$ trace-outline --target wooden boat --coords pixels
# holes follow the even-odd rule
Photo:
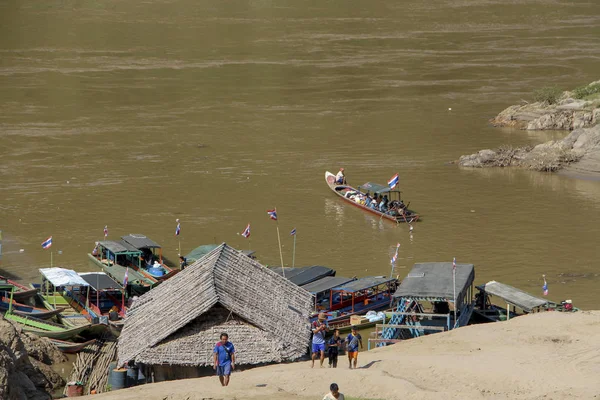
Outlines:
[[[37,289],[30,288],[8,278],[0,275],[0,281],[3,281],[10,285],[14,286],[13,296],[13,300],[23,301],[29,299],[37,294]]]
[[[363,314],[369,311],[378,311],[390,308],[392,296],[398,285],[397,278],[379,277],[366,277],[353,280],[336,287],[329,290],[329,302],[321,302],[320,309],[312,316],[311,320],[315,321],[319,313],[325,313],[329,327],[333,329],[351,326],[351,317]]]
[[[373,343],[378,347],[404,340],[425,335],[454,329],[467,325],[473,313],[474,305],[473,297],[475,269],[473,264],[446,262],[429,262],[427,263],[416,263],[393,295],[395,309],[386,323],[375,325],[375,337],[369,339],[369,346]]]
[[[332,191],[341,198],[354,206],[379,216],[383,219],[394,221],[398,223],[402,222],[411,223],[419,220],[419,215],[405,206],[401,198],[401,192],[398,190],[393,190],[386,186],[381,185],[369,182],[356,188],[348,185],[340,185],[335,182],[335,175],[326,170],[325,175],[326,182]],[[390,209],[384,213],[372,208],[366,206],[361,201],[366,197],[367,193],[381,195],[389,195],[389,199]]]
[[[131,234],[122,237],[119,241],[106,240],[98,242],[94,252],[88,256],[93,265],[100,268],[117,282],[123,282],[128,267],[128,295],[142,295],[156,285],[178,273],[180,269],[173,269],[165,264],[162,255],[162,248],[152,240],[143,235],[137,234]],[[154,267],[154,260],[158,261],[158,268]]]
[[[56,339],[49,339],[59,350],[65,353],[76,353],[82,350],[86,347],[96,342],[96,339],[92,339],[82,343],[77,343]]]
[[[491,322],[506,321],[512,318],[525,314],[546,311],[554,311],[573,312],[579,310],[572,306],[570,299],[559,304],[540,298],[534,296],[517,288],[495,281],[491,281],[487,283],[476,287],[479,292],[475,295],[475,307],[473,317],[473,322]],[[506,303],[506,307],[491,303],[492,296],[495,296]]]
[[[60,307],[52,310],[41,308],[34,307],[17,302],[13,300],[12,303],[12,313],[16,315],[34,317],[40,319],[48,319],[54,316],[59,314],[67,308]],[[3,297],[0,300],[0,310],[4,311],[8,311],[10,303],[10,299]]]
[[[40,320],[36,318],[18,316],[11,313],[6,313],[4,318],[18,323],[25,331],[30,332],[42,337],[46,337],[54,339],[59,339],[64,340],[72,338],[78,335],[90,327],[88,326],[82,326],[71,328],[67,328],[61,325],[47,321]]]

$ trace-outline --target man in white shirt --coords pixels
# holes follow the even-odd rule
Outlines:
[[[346,184],[346,181],[344,172],[344,168],[340,168],[340,169],[336,176],[336,184]]]
[[[343,394],[339,392],[339,388],[337,384],[333,382],[330,386],[330,393],[328,393],[324,396],[323,400],[345,400],[345,398]]]

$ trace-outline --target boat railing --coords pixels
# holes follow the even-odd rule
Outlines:
[[[81,296],[76,294],[68,289],[64,289],[64,293],[67,298],[71,300],[69,303],[74,308],[78,307],[82,309],[82,314],[89,320],[99,317],[98,315],[83,302],[81,300]],[[76,304],[72,304],[72,302],[75,303]]]

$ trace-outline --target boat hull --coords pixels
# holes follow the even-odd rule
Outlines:
[[[95,343],[97,339],[93,339],[82,343],[75,343],[61,340],[57,339],[49,339],[61,352],[70,354],[79,352],[88,346]]]
[[[12,313],[16,315],[27,317],[33,317],[41,319],[49,319],[65,310],[65,308],[57,308],[52,310],[48,310],[25,305],[17,302],[13,300],[12,309]],[[0,302],[0,310],[4,311],[8,311],[9,307],[9,299],[2,299]]]

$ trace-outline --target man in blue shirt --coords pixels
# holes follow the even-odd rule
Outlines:
[[[228,341],[228,333],[221,333],[220,337],[220,341],[216,343],[213,351],[214,355],[214,365],[213,367],[216,371],[222,386],[227,386],[229,382],[231,371],[235,369],[235,349],[233,344]]]
[[[352,369],[352,368],[357,369],[358,348],[360,343],[361,350],[363,348],[362,339],[361,335],[358,333],[357,329],[354,325],[352,328],[352,333],[346,337],[347,352],[349,363],[349,368]]]

